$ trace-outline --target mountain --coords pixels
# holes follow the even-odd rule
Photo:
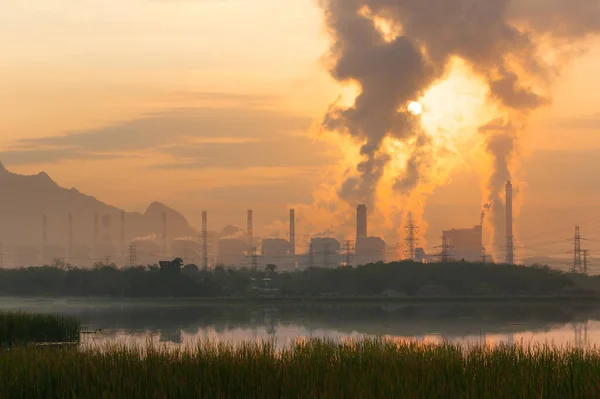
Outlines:
[[[44,171],[34,175],[21,175],[9,172],[0,161],[0,238],[5,246],[42,246],[42,237],[43,215],[47,220],[47,245],[68,246],[68,226],[69,214],[72,214],[74,245],[94,246],[95,241],[95,214],[98,214],[98,241],[105,243],[111,243],[118,247],[121,245],[121,224],[122,210],[102,202],[91,196],[80,193],[76,188],[68,189],[60,187]],[[183,215],[161,203],[153,202],[143,214],[137,213],[125,212],[125,239],[127,243],[136,238],[143,237],[154,237],[161,241],[163,226],[163,212],[166,216],[168,238],[196,236],[197,232],[192,229]]]

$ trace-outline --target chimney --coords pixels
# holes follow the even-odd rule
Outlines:
[[[366,205],[359,205],[357,208],[357,216],[356,233],[357,239],[367,237],[367,209]]]
[[[252,210],[248,210],[247,215],[247,228],[248,240],[250,249],[254,248],[253,247],[253,212]]]
[[[512,194],[512,184],[509,179],[506,184],[506,249],[506,258],[505,260],[507,264],[514,264],[514,251],[513,228],[513,216],[512,207],[513,203]]]
[[[295,211],[294,209],[290,209],[289,214],[289,230],[290,228],[289,234],[289,238],[291,255],[295,255],[296,251],[295,244]]]
[[[208,269],[208,246],[207,239],[208,241],[207,222],[207,211],[203,211],[202,214],[202,247],[203,265],[204,269]]]

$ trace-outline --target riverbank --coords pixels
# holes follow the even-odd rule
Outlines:
[[[294,398],[309,397],[320,398],[359,397],[363,398],[398,397],[431,398],[464,397],[542,397],[546,398],[593,397],[600,395],[600,351],[543,347],[504,346],[495,348],[477,346],[465,352],[459,347],[451,345],[428,345],[377,340],[337,343],[314,340],[296,344],[278,353],[271,344],[249,343],[237,346],[201,344],[193,351],[166,350],[160,347],[104,347],[88,350],[61,348],[22,348],[0,353],[0,392],[7,397],[195,397]]]
[[[280,305],[340,304],[372,305],[401,304],[468,304],[472,305],[481,304],[539,304],[543,303],[556,304],[600,304],[600,295],[555,295],[483,296],[400,296],[396,297],[374,296],[326,296],[304,297],[220,297],[208,298],[186,297],[150,297],[140,298],[118,297],[58,297],[38,297],[34,296],[28,297],[0,296],[0,310],[5,303],[17,302],[21,304],[34,303],[65,303],[74,304],[94,302],[96,306],[120,304],[135,305],[170,306],[193,305],[215,306],[230,305],[242,306],[267,305],[271,304]]]
[[[51,343],[79,342],[81,326],[80,322],[77,318],[66,316],[32,314],[21,312],[6,312],[0,310],[0,347],[26,345],[34,343],[42,343],[46,344]]]

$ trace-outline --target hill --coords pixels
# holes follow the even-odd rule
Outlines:
[[[68,218],[71,213],[73,220],[74,244],[92,246],[95,241],[95,214],[99,214],[99,241],[110,242],[119,245],[121,235],[121,215],[123,210],[105,203],[91,196],[83,194],[74,188],[68,189],[61,187],[44,171],[34,175],[21,175],[10,172],[0,162],[0,238],[5,246],[12,247],[22,245],[39,247],[42,243],[42,226],[43,214],[47,215],[48,244],[66,246],[68,241]],[[162,234],[162,215],[165,211],[167,218],[167,235],[171,238],[195,235],[196,233],[181,214],[165,205],[154,201],[144,213],[125,212],[125,237],[127,242],[135,238]]]

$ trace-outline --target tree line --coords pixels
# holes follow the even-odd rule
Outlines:
[[[184,265],[182,259],[177,258],[170,261],[163,261],[156,265],[128,267],[120,269],[113,265],[98,264],[94,268],[88,269],[66,266],[29,267],[16,269],[0,269],[0,296],[140,297],[243,297],[261,295],[292,297],[319,296],[434,296],[545,295],[591,294],[600,283],[596,277],[576,276],[540,266],[528,267],[460,262],[423,264],[410,262],[379,263],[356,267],[324,268],[312,268],[291,272],[278,272],[276,265],[268,265],[258,270],[243,268],[227,268],[221,265],[211,269],[203,269],[193,265]]]

